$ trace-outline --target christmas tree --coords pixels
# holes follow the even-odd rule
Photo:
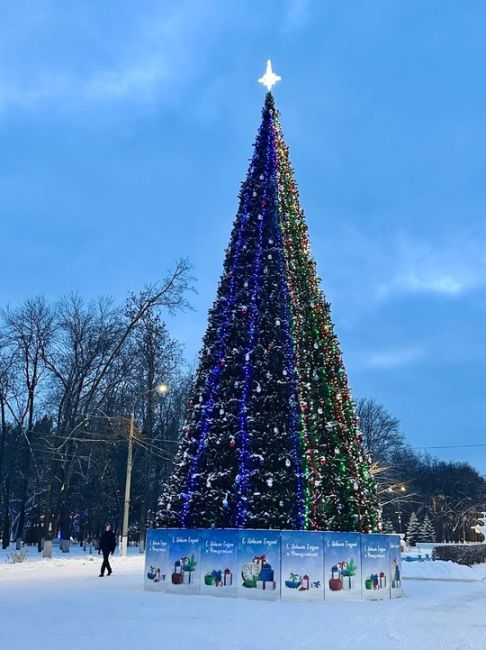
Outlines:
[[[418,541],[418,537],[420,532],[420,523],[416,513],[412,512],[409,519],[406,532],[406,538],[407,544],[411,546],[415,546],[416,542]]]
[[[309,244],[308,233],[272,94],[268,92],[249,170],[240,192],[239,205],[214,305],[210,311],[192,395],[172,478],[161,500],[159,524],[180,527],[217,527],[376,531],[379,524],[379,508],[369,459],[365,453],[339,345],[330,316],[330,306],[323,296]]]
[[[420,542],[431,543],[436,542],[436,535],[434,527],[427,513],[426,514],[416,537],[416,541]]]

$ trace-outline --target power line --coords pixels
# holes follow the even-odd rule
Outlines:
[[[463,448],[486,447],[486,443],[477,443],[475,444],[452,445],[431,446],[415,447],[412,448],[415,449],[440,449]]]

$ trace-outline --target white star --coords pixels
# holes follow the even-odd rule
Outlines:
[[[266,87],[269,92],[274,84],[282,79],[277,75],[272,71],[272,66],[270,58],[267,62],[266,72],[258,81]]]

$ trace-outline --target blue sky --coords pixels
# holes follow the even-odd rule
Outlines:
[[[355,396],[373,396],[399,418],[410,443],[416,447],[486,443],[485,387],[486,383],[486,229],[484,217],[486,193],[486,127],[485,41],[486,3],[478,1],[418,0],[253,0],[56,2],[19,0],[16,4],[0,1],[0,302],[13,304],[39,293],[53,299],[73,289],[88,297],[106,293],[122,300],[128,292],[158,280],[179,256],[190,256],[198,282],[193,311],[171,321],[172,332],[185,343],[188,360],[195,359],[216,287],[242,181],[259,121],[264,91],[257,81],[269,56],[283,80],[275,90],[324,289],[330,301]],[[486,472],[486,447],[431,450],[441,458],[467,459]]]

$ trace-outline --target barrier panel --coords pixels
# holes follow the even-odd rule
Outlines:
[[[359,533],[333,532],[324,532],[325,562],[325,598],[329,600],[356,600],[362,598],[361,542],[363,537]]]
[[[323,536],[321,532],[303,531],[281,531],[281,538],[282,551],[281,560],[281,569],[282,575],[281,596],[283,600],[309,601],[322,600],[324,596],[324,585],[322,577],[324,568],[324,557]]]
[[[145,589],[173,593],[211,595],[222,597],[240,597],[268,600],[282,599],[295,601],[346,600],[366,599],[377,600],[400,597],[403,593],[401,575],[400,539],[398,535],[368,534],[337,532],[213,529],[161,529],[147,530],[145,573]]]
[[[273,600],[280,598],[281,581],[280,576],[281,552],[281,531],[269,530],[249,530],[237,531],[238,543],[238,559],[237,592],[239,597]]]
[[[390,571],[390,580],[391,598],[401,597],[403,594],[403,590],[401,578],[401,561],[400,540],[399,536],[393,535],[389,535],[389,549]]]
[[[369,600],[382,600],[391,597],[390,586],[391,579],[390,572],[389,547],[389,535],[381,535],[380,534],[363,536],[362,543],[362,563],[363,585],[363,598]]]
[[[200,593],[207,595],[236,597],[237,593],[238,555],[238,531],[227,529],[206,529],[202,535],[203,543],[201,557],[201,582]]]
[[[170,580],[168,557],[170,531],[166,529],[152,529],[147,532],[145,559],[145,589],[155,591],[165,591],[168,580]]]

